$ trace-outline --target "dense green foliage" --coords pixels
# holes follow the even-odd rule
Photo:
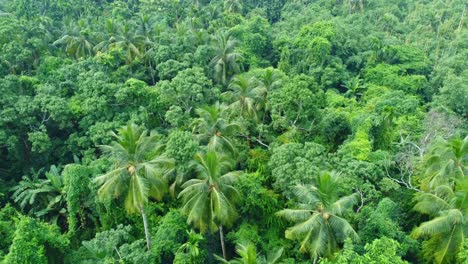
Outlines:
[[[250,263],[468,263],[468,187],[467,172],[468,150],[468,38],[465,1],[458,0],[113,0],[0,0],[0,263]]]

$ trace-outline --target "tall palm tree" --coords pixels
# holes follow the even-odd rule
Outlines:
[[[223,85],[226,85],[230,75],[239,72],[239,67],[238,60],[242,58],[242,55],[238,52],[235,51],[237,43],[237,41],[232,37],[228,31],[222,31],[214,36],[213,41],[216,49],[215,52],[215,56],[211,59],[210,66],[214,67],[214,72],[217,80]]]
[[[209,151],[205,154],[197,153],[194,165],[199,178],[189,180],[182,185],[183,190],[179,194],[178,198],[182,197],[183,201],[182,212],[188,216],[188,223],[192,224],[203,232],[209,230],[213,232],[219,229],[221,245],[224,258],[226,258],[224,241],[223,226],[228,226],[232,225],[237,216],[237,211],[235,207],[235,203],[239,198],[239,191],[233,186],[241,173],[240,171],[231,171],[234,165],[233,159],[226,155],[213,151]]]
[[[257,113],[257,106],[263,97],[266,92],[265,88],[259,86],[257,81],[252,77],[248,77],[244,75],[236,75],[232,80],[228,87],[229,91],[225,92],[224,95],[235,101],[229,106],[233,109],[239,111],[240,115],[246,115],[256,117]]]
[[[358,238],[357,234],[348,222],[343,215],[352,209],[353,205],[357,202],[357,196],[354,194],[340,198],[338,195],[339,188],[337,174],[328,172],[322,172],[315,180],[314,185],[299,185],[294,188],[294,193],[298,200],[297,209],[285,209],[277,212],[277,215],[291,221],[297,224],[286,230],[285,235],[287,239],[296,240],[300,240],[300,250],[304,252],[309,252],[317,264],[318,256],[331,256],[338,247],[338,243],[343,242],[348,237],[354,239]]]
[[[460,250],[462,250],[464,241],[468,233],[468,224],[466,220],[468,217],[468,181],[466,178],[462,180],[457,180],[457,185],[454,191],[450,185],[440,185],[430,192],[418,192],[415,197],[416,203],[414,209],[419,212],[433,217],[432,220],[423,223],[413,231],[413,236],[417,237],[431,237],[428,241],[423,244],[423,251],[427,254],[430,259],[434,259],[436,263],[455,263],[455,257]]]
[[[101,186],[98,191],[98,195],[102,198],[106,199],[123,195],[125,196],[125,207],[128,213],[140,212],[142,216],[144,226],[147,245],[149,250],[151,245],[146,216],[144,207],[150,197],[157,199],[161,199],[167,188],[167,184],[165,180],[166,174],[170,172],[173,161],[159,154],[162,147],[159,143],[157,135],[142,128],[134,124],[130,124],[118,130],[118,134],[112,133],[115,140],[109,145],[100,146],[105,158],[112,162],[112,169],[108,172],[94,179],[94,182]]]
[[[138,30],[137,30],[129,24],[119,25],[121,24],[115,24],[111,19],[107,23],[108,33],[108,37],[95,46],[95,50],[104,52],[109,50],[118,49],[122,50],[124,52],[127,62],[132,62],[136,58],[140,56],[144,53],[146,45],[149,43],[146,37],[142,35],[138,34]]]
[[[229,12],[238,13],[242,12],[242,1],[240,0],[225,0],[224,3],[224,10]]]
[[[240,130],[240,125],[234,122],[229,122],[226,116],[227,106],[216,101],[215,105],[202,107],[195,110],[199,117],[193,121],[191,125],[194,132],[202,143],[207,143],[210,150],[218,150],[222,149],[227,150],[234,154],[235,148],[230,136],[232,136],[234,132]]]
[[[256,76],[257,79],[260,83],[263,88],[267,91],[272,91],[278,89],[282,86],[283,82],[283,76],[285,76],[280,70],[274,69],[273,67],[269,67],[265,69],[264,69],[260,75]],[[282,77],[281,72],[283,75]]]
[[[91,56],[93,55],[93,47],[94,45],[90,35],[89,29],[87,29],[84,21],[80,20],[76,25],[69,24],[65,34],[59,39],[54,42],[53,45],[63,45],[66,51],[69,55],[73,56],[77,59],[84,57]]]
[[[456,179],[461,179],[465,178],[467,168],[465,165],[468,160],[468,136],[463,139],[456,137],[450,140],[442,140],[435,144],[435,146],[429,153],[425,162],[426,171],[425,172],[425,177],[422,188],[425,189],[431,189],[439,185],[444,184],[454,185]]]

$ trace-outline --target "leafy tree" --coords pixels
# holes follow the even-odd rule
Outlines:
[[[443,86],[440,90],[440,94],[436,101],[441,101],[443,105],[455,112],[466,118],[468,115],[468,108],[466,94],[468,94],[468,87],[464,81],[462,81],[468,77],[468,71],[465,70],[459,77],[453,74],[450,74],[445,81]]]
[[[366,244],[365,248],[366,252],[362,255],[357,254],[353,249],[352,241],[348,238],[345,242],[344,248],[341,252],[337,254],[336,258],[332,260],[325,259],[319,263],[329,264],[331,263],[338,264],[348,264],[369,263],[376,264],[380,263],[391,264],[396,263],[401,264],[405,264],[409,262],[407,262],[401,259],[401,258],[398,254],[399,244],[397,241],[390,239],[384,236],[378,239],[373,240],[372,243]]]
[[[90,197],[91,190],[89,186],[91,182],[91,177],[94,173],[94,171],[91,167],[75,164],[68,164],[64,169],[62,173],[64,182],[64,186],[63,190],[66,196],[68,218],[68,229],[70,234],[75,233],[80,226],[90,226],[90,223],[86,219],[87,217],[94,218],[90,213],[90,212],[95,205],[92,197]]]
[[[342,144],[346,139],[352,132],[351,124],[345,114],[339,112],[337,113],[331,113],[325,116],[322,121],[322,135],[326,142],[330,144],[335,148]]]
[[[53,260],[54,255],[50,254],[53,249],[57,260],[60,259],[69,243],[68,239],[60,233],[59,228],[55,225],[49,225],[29,217],[21,216],[16,224],[16,229],[13,237],[13,241],[10,247],[9,253],[5,256],[5,263],[47,263]]]
[[[269,160],[268,165],[274,181],[272,186],[277,190],[284,192],[288,197],[292,193],[290,187],[300,184],[310,184],[315,177],[323,170],[326,170],[330,168],[329,161],[325,158],[326,148],[319,144],[310,142],[306,142],[304,145],[297,143],[288,143],[272,149],[272,155]]]
[[[107,173],[95,178],[94,182],[101,186],[98,192],[99,196],[105,199],[116,197],[125,196],[125,207],[128,212],[132,213],[140,211],[142,215],[144,226],[147,245],[148,249],[151,247],[148,226],[144,206],[148,201],[149,196],[160,200],[166,188],[166,182],[164,178],[165,170],[163,167],[170,164],[170,160],[162,156],[154,155],[155,150],[159,147],[158,136],[152,132],[148,135],[148,131],[134,124],[130,124],[118,130],[118,134],[111,133],[116,140],[109,145],[100,146],[105,158],[112,162],[112,169]]]
[[[401,229],[398,223],[399,218],[397,213],[398,205],[390,199],[386,197],[381,200],[376,207],[371,205],[364,207],[359,218],[359,236],[362,241],[372,241],[375,239],[382,237],[386,237],[400,241],[403,239],[404,234]]]
[[[129,226],[118,225],[116,228],[97,233],[95,237],[88,241],[83,241],[81,247],[72,254],[70,261],[75,261],[81,263],[115,263],[119,262],[140,263],[142,261],[147,263],[153,259],[152,254],[144,250],[144,240],[134,240],[131,234],[132,228]]]
[[[2,261],[4,256],[8,253],[10,245],[12,243],[15,231],[15,218],[17,218],[19,214],[18,211],[9,204],[0,209],[0,235],[3,239],[0,242],[0,261]]]
[[[224,258],[226,258],[226,252],[224,242],[223,226],[231,226],[238,215],[235,205],[236,201],[240,198],[238,190],[234,186],[241,172],[239,171],[230,171],[233,167],[233,161],[230,157],[218,152],[209,151],[205,154],[198,153],[195,158],[195,168],[199,178],[189,180],[182,185],[182,190],[179,195],[183,200],[182,212],[188,216],[187,221],[197,227],[203,232],[207,230],[214,231],[219,230],[222,249]]]
[[[179,71],[175,77],[170,81],[163,81],[158,83],[158,87],[161,93],[165,95],[161,100],[168,105],[177,106],[181,107],[186,113],[191,113],[191,111],[201,105],[214,99],[216,95],[214,89],[210,80],[206,77],[201,68],[195,67]]]
[[[313,79],[304,75],[301,75],[294,78],[293,80],[283,87],[268,94],[268,109],[270,109],[273,128],[286,129],[290,127],[295,127],[303,129],[309,129],[311,125],[318,117],[318,110],[323,102],[322,94]]]
[[[197,152],[199,145],[192,133],[185,131],[176,130],[171,132],[168,136],[168,140],[166,146],[166,152],[167,156],[174,160],[175,164],[175,178],[173,183],[171,186],[171,190],[174,191],[174,189],[177,185],[181,185],[189,175],[190,169],[190,163]]]
[[[299,202],[296,209],[285,209],[278,212],[277,215],[285,218],[297,224],[287,229],[285,233],[286,238],[300,241],[300,250],[303,252],[309,252],[315,264],[320,256],[330,256],[337,249],[340,242],[343,242],[347,236],[357,240],[358,236],[348,221],[343,217],[352,207],[357,202],[357,198],[355,194],[347,196],[339,197],[338,182],[338,178],[336,174],[328,172],[324,172],[316,177],[315,185],[297,185],[294,189],[295,194]]]
[[[185,223],[185,219],[179,211],[171,210],[161,219],[158,226],[154,236],[154,242],[152,247],[152,251],[159,259],[161,263],[171,263],[173,260],[176,253],[187,237],[185,232],[187,228],[187,224]]]

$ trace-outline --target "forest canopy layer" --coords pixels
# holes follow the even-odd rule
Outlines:
[[[0,263],[12,264],[73,263],[186,263],[303,264],[308,263],[341,264],[468,263],[468,181],[466,177],[468,156],[468,37],[465,0],[81,0],[0,0]]]

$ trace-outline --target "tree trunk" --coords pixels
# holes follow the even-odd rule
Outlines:
[[[227,259],[225,247],[224,240],[223,228],[221,224],[219,227],[219,229],[220,239],[222,251],[223,257],[225,259]]]
[[[466,8],[466,5],[464,5],[464,8],[462,12],[459,24],[457,30],[459,32],[461,32],[464,20],[464,16]]]
[[[146,240],[148,251],[150,251],[151,247],[151,243],[149,233],[148,227],[146,214],[143,205],[140,209],[142,216],[144,227],[145,234]]]
[[[316,254],[313,261],[313,264],[317,264],[318,258],[318,257]]]

